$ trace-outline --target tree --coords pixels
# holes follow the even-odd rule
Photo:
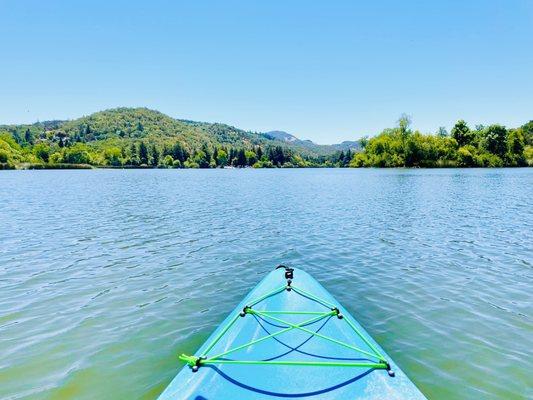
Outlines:
[[[439,127],[437,132],[437,136],[443,138],[448,136],[448,133],[445,127],[441,126],[442,127]]]
[[[236,165],[237,166],[242,167],[246,166],[247,162],[245,153],[244,149],[240,149],[237,154]]]
[[[474,134],[469,128],[464,120],[459,120],[452,129],[451,133],[452,137],[456,140],[460,148],[461,147],[470,144],[474,138]]]
[[[196,152],[190,161],[189,166],[191,168],[208,168],[210,167],[210,163],[207,159],[206,154],[201,150]]]
[[[410,116],[404,113],[400,116],[400,117],[398,121],[399,130],[401,135],[403,139],[404,138],[410,134],[411,132],[409,128],[411,124],[412,120]]]
[[[250,166],[254,165],[257,160],[257,156],[255,152],[252,150],[247,150],[246,152],[245,150],[246,165]]]
[[[523,133],[525,142],[525,145],[532,146],[533,146],[533,120],[530,120],[530,121],[522,126],[521,129]]]
[[[28,127],[25,132],[25,140],[27,144],[32,145],[34,142],[34,138],[32,133]]]
[[[353,156],[352,153],[351,149],[348,149],[343,160],[342,161],[342,165],[343,167],[347,167],[349,164]]]
[[[35,145],[33,149],[33,153],[40,159],[44,162],[47,163],[49,162],[50,150],[50,146],[44,143],[40,143],[36,145]]]
[[[237,152],[234,148],[230,148],[229,156],[228,159],[228,163],[231,165],[235,165],[236,155],[237,157]]]
[[[116,147],[112,147],[106,148],[104,151],[104,160],[105,158],[107,164],[110,165],[114,166],[118,166],[122,164],[121,155],[122,155],[121,150],[120,148]]]
[[[335,162],[339,164],[339,165],[341,168],[344,160],[345,155],[344,152],[344,151],[342,151],[342,149],[336,158]]]
[[[459,166],[464,167],[473,167],[477,166],[476,157],[475,158],[476,149],[471,145],[467,145],[458,149],[457,155]]]
[[[0,163],[7,163],[9,159],[9,155],[7,151],[2,149],[0,149]]]
[[[135,143],[132,142],[130,146],[129,153],[129,164],[135,166],[136,166],[140,165],[140,161],[139,154],[138,150],[135,144]]]
[[[224,167],[225,166],[228,164],[228,156],[225,150],[221,149],[217,152],[217,160],[216,158],[217,165]]]
[[[288,152],[286,154],[281,146],[277,146],[275,147],[270,147],[268,150],[268,159],[276,166],[277,166],[281,167],[284,163],[290,159],[290,156]]]
[[[211,163],[211,159],[212,159],[211,153],[209,149],[209,148],[205,142],[202,146],[202,151],[205,155],[205,159],[208,165]]]
[[[163,164],[168,168],[172,167],[174,162],[174,161],[171,155],[166,155],[163,160]]]
[[[500,125],[490,125],[485,131],[484,137],[486,145],[487,150],[492,153],[501,157],[505,155],[507,151],[507,132],[506,128]]]
[[[159,151],[155,145],[156,144],[152,144],[150,154],[151,152],[151,165],[155,167],[159,165],[160,155]]]
[[[182,165],[184,162],[188,157],[188,155],[186,151],[183,147],[179,142],[176,142],[173,146],[171,150],[171,154],[174,160],[179,160]]]
[[[75,145],[67,149],[66,150],[63,157],[64,162],[68,163],[77,164],[87,164],[91,163],[91,159],[87,145],[80,143],[76,143]]]
[[[147,165],[148,163],[148,149],[146,145],[143,141],[141,141],[138,149],[139,159],[141,164],[143,164]]]
[[[23,140],[18,131],[16,130],[12,133],[13,138],[17,144],[21,145],[23,144]]]
[[[526,165],[526,161],[524,153],[525,145],[525,141],[522,128],[512,129],[508,132],[507,143],[508,153],[507,157],[511,165],[520,166]]]
[[[218,163],[218,149],[219,148],[215,147],[213,153],[212,158],[215,164],[215,166],[216,166],[220,165]]]

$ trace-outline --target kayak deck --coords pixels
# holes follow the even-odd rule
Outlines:
[[[325,289],[308,274],[301,270],[280,268],[272,272],[251,291],[198,351],[195,355],[181,355],[180,359],[187,364],[160,396],[160,400],[177,399],[251,399],[316,397],[322,399],[425,399],[423,395],[368,334]]]

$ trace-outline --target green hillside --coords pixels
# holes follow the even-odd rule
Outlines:
[[[309,166],[323,164],[330,157],[332,162],[337,150],[331,146],[320,146],[308,141],[288,142],[269,137],[261,133],[249,132],[225,124],[200,122],[174,119],[160,112],[144,108],[117,108],[99,112],[70,121],[49,121],[26,125],[0,125],[0,132],[4,131],[3,157],[5,165],[36,164],[89,164],[99,166],[160,166],[207,167],[231,165],[236,166]]]

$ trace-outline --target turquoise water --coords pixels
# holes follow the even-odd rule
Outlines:
[[[157,170],[5,171],[0,174],[0,399],[151,399],[157,396],[180,368],[175,354],[193,352],[233,307],[264,274],[281,262],[307,269],[349,309],[430,399],[521,399],[533,397],[531,374],[533,354],[533,169],[478,170],[370,170],[308,169],[304,170]]]

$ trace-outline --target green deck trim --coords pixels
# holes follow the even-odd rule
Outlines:
[[[327,317],[339,315],[339,310],[335,305],[295,286],[291,286],[292,290],[311,299],[332,310],[323,312],[313,311],[255,310],[251,307],[270,297],[285,291],[289,287],[284,285],[253,300],[243,310],[244,314],[238,313],[234,316],[206,348],[201,357],[192,355],[180,354],[179,359],[192,367],[208,364],[230,364],[253,365],[317,366],[332,367],[352,367],[382,369],[388,369],[388,363],[386,359],[350,320],[345,317],[342,318],[363,341],[370,348],[373,353],[344,342],[305,328],[304,326],[315,323]],[[380,362],[346,362],[306,361],[286,361],[278,360],[272,361],[250,360],[227,360],[219,358],[285,333],[296,329],[371,357],[377,358]],[[239,318],[247,314],[255,315],[271,319],[289,327],[254,340],[210,357],[206,355],[222,338],[226,334]],[[291,323],[273,315],[315,315],[317,316],[297,324]]]

